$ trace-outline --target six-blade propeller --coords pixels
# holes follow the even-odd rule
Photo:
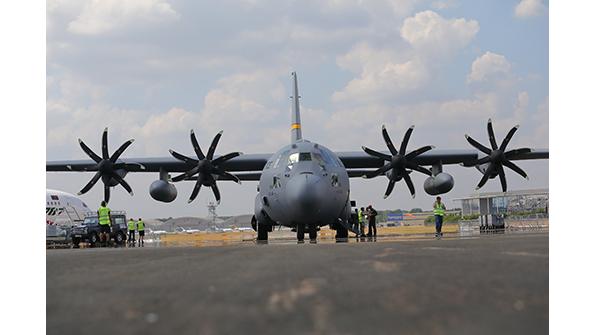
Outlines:
[[[387,174],[389,181],[384,197],[387,198],[393,190],[395,182],[404,179],[412,196],[415,197],[415,189],[412,181],[409,175],[413,170],[423,173],[430,176],[432,175],[431,171],[415,163],[414,158],[434,148],[434,146],[424,146],[406,154],[406,149],[413,130],[415,126],[411,126],[406,132],[401,143],[399,150],[396,149],[392,142],[384,125],[382,127],[382,135],[391,155],[388,155],[371,149],[364,146],[361,148],[368,154],[388,162],[378,169],[363,176],[363,178],[373,178],[381,174]]]
[[[488,120],[487,128],[491,149],[486,147],[469,136],[465,135],[468,142],[474,147],[487,155],[480,159],[464,166],[477,166],[487,164],[487,168],[483,171],[483,176],[477,186],[476,190],[484,186],[488,179],[492,178],[499,177],[503,192],[506,192],[507,188],[506,176],[503,167],[506,166],[528,180],[527,174],[519,167],[510,160],[531,152],[531,148],[522,148],[505,151],[512,137],[519,127],[518,124],[510,130],[498,148],[498,146],[495,138],[491,119]]]
[[[123,178],[126,172],[132,169],[144,169],[142,165],[134,163],[133,164],[118,162],[118,159],[122,154],[135,140],[131,139],[122,144],[110,157],[108,150],[108,128],[105,128],[102,137],[102,155],[101,157],[96,154],[79,138],[79,143],[83,151],[92,159],[97,163],[92,169],[97,171],[90,181],[77,193],[80,195],[89,191],[97,182],[101,178],[104,184],[104,201],[109,203],[110,195],[110,187],[119,184],[123,186],[130,195],[134,194],[129,184]]]
[[[190,136],[191,142],[198,160],[186,156],[178,153],[170,149],[169,151],[174,158],[184,162],[188,165],[194,167],[182,174],[172,178],[174,182],[191,179],[193,176],[198,174],[194,188],[188,202],[190,203],[195,199],[203,185],[211,188],[217,201],[220,202],[221,196],[216,181],[217,177],[221,176],[225,176],[239,184],[241,183],[240,179],[236,176],[224,170],[220,165],[221,164],[242,154],[239,152],[234,152],[223,155],[213,160],[214,153],[223,131],[220,131],[213,139],[206,155],[204,154],[199,145],[193,130],[191,130]]]

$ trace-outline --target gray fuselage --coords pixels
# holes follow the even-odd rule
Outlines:
[[[290,227],[294,227],[298,224],[303,224],[310,227],[328,225],[340,219],[347,220],[350,214],[349,189],[349,180],[347,172],[343,164],[334,152],[323,146],[306,140],[300,140],[279,150],[269,159],[262,172],[258,187],[258,193],[255,200],[255,216],[260,221],[267,221],[272,224]]]

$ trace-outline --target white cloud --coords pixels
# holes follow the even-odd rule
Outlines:
[[[521,0],[515,8],[515,16],[521,18],[536,16],[540,15],[546,11],[546,6],[544,5],[542,0]]]
[[[168,21],[177,19],[179,16],[167,1],[163,0],[92,0],[83,7],[82,11],[75,20],[69,23],[68,30],[72,33],[86,35],[95,35],[105,33],[121,27],[132,25],[140,25]]]
[[[496,54],[491,52],[487,52],[479,57],[472,63],[471,70],[467,77],[468,82],[478,82],[487,80],[491,77],[501,75],[505,75],[509,74],[511,69],[511,65],[506,58],[502,55]]]
[[[464,47],[468,45],[478,32],[480,28],[478,22],[474,20],[468,20],[463,18],[453,19],[446,19],[432,11],[424,11],[416,14],[415,16],[405,19],[400,31],[402,38],[408,42],[414,47],[435,53],[444,53],[451,52]]]

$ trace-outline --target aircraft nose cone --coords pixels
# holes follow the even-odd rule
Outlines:
[[[294,217],[305,218],[311,215],[319,212],[324,196],[324,189],[320,177],[312,174],[302,174],[291,177],[286,186],[286,194],[289,207],[293,209]]]

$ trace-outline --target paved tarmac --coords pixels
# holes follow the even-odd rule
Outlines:
[[[548,334],[548,233],[517,233],[466,238],[404,240],[392,239],[375,242],[320,244],[272,243],[264,246],[250,243],[219,247],[125,248],[109,249],[47,250],[47,334],[394,334]]]

